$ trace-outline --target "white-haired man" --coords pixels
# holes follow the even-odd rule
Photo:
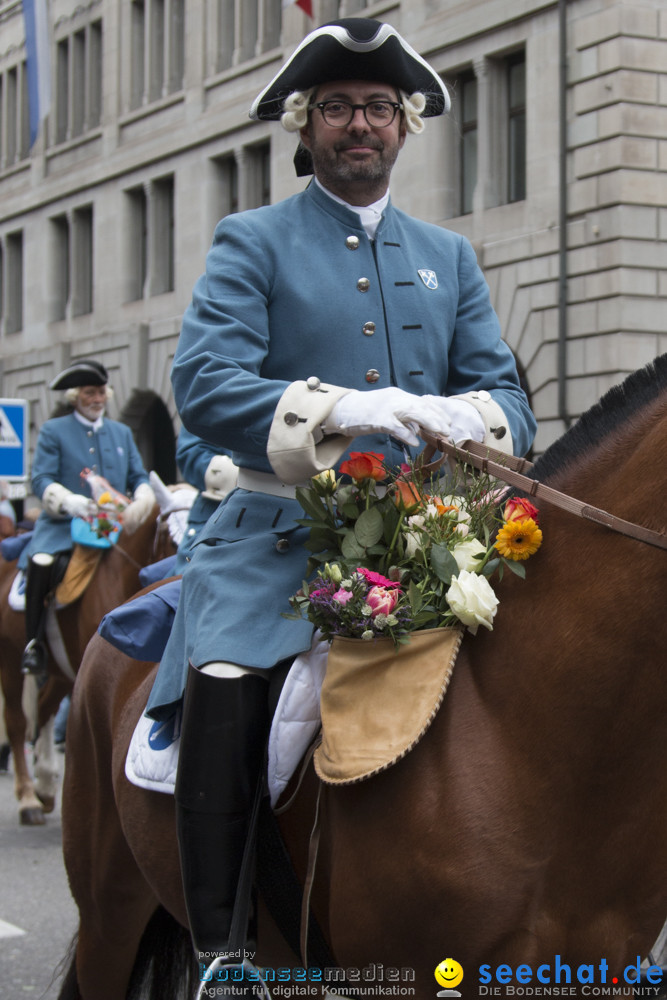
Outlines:
[[[276,205],[227,217],[218,225],[206,267],[184,319],[172,373],[175,397],[184,425],[195,434],[230,452],[239,470],[238,484],[201,533],[184,577],[181,601],[148,707],[151,717],[164,720],[177,712],[185,689],[176,800],[184,888],[195,948],[203,952],[226,950],[251,804],[261,765],[268,721],[266,680],[272,668],[311,647],[312,626],[280,617],[301,585],[308,557],[293,485],[337,464],[352,448],[381,452],[392,466],[420,450],[419,426],[458,440],[474,438],[523,454],[530,445],[536,427],[470,244],[461,236],[411,218],[391,205],[388,188],[391,170],[409,131],[420,132],[423,118],[444,113],[450,104],[444,83],[390,25],[351,17],[312,31],[252,106],[251,118],[278,120],[301,137],[295,161],[299,175],[314,171],[315,179],[304,191]]]
[[[51,390],[64,390],[73,412],[46,421],[40,430],[36,445],[31,475],[33,492],[41,499],[43,509],[35,524],[31,539],[20,556],[19,567],[26,571],[26,645],[22,659],[23,672],[41,674],[46,670],[46,653],[43,637],[47,597],[63,572],[72,549],[71,522],[73,517],[85,517],[96,509],[81,477],[81,473],[86,467],[105,477],[114,488],[134,498],[123,514],[123,529],[131,533],[150,514],[156,501],[129,426],[103,416],[110,393],[107,370],[100,362],[88,359],[75,362],[57,376],[50,385]]]

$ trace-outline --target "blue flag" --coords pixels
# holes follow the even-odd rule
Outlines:
[[[47,0],[23,0],[23,6],[26,40],[30,135],[30,147],[34,144],[41,122],[49,113],[51,102],[51,75]]]

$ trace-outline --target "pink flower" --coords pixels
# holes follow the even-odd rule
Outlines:
[[[507,502],[504,509],[503,516],[504,520],[508,522],[513,521],[519,521],[531,518],[537,525],[539,512],[537,508],[528,500],[524,498],[512,497]]]
[[[348,602],[353,596],[352,592],[343,588],[341,588],[332,595],[332,599],[343,605],[347,604]]]
[[[380,614],[388,615],[393,611],[397,604],[399,595],[396,589],[388,589],[382,586],[372,586],[365,598],[365,603],[372,609],[371,616],[373,618]]]
[[[363,575],[369,584],[376,585],[380,587],[391,588],[395,588],[400,586],[399,582],[392,581],[380,574],[362,567],[358,567],[357,572]]]

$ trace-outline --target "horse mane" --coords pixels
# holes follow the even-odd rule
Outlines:
[[[577,422],[548,448],[536,461],[531,476],[537,479],[546,479],[576,460],[655,399],[657,395],[667,387],[667,352],[643,367],[632,373],[621,383],[610,388],[601,399],[580,417]]]

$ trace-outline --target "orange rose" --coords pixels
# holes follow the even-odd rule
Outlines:
[[[519,521],[530,518],[537,524],[539,511],[530,501],[524,498],[513,497],[506,503],[503,514],[503,518],[506,522],[513,521]]]
[[[422,501],[418,488],[414,482],[400,479],[396,481],[396,488],[395,501],[396,505],[407,511],[413,510],[420,506]]]
[[[358,452],[350,452],[350,458],[340,464],[340,473],[348,475],[357,482],[369,479],[380,481],[386,478],[386,471],[383,465],[384,455],[378,453],[368,452],[364,453]]]

